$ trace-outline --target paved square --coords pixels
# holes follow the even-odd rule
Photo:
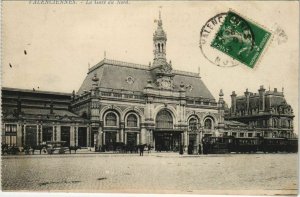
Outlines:
[[[235,190],[230,193],[249,193],[249,190],[254,190],[261,194],[268,194],[268,192],[296,194],[297,190],[297,154],[233,154],[225,155],[183,156],[173,153],[146,153],[143,157],[133,154],[124,155],[118,154],[101,154],[43,155],[21,156],[8,156],[2,157],[2,190],[60,191],[63,190],[67,191],[106,192],[133,192],[156,193],[206,193],[213,189],[213,193],[224,193],[224,190]]]

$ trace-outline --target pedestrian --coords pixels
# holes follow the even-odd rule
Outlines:
[[[182,155],[183,155],[183,146],[181,144],[179,147],[179,154]]]
[[[140,145],[139,149],[140,147],[140,156],[143,156],[144,149],[144,145]]]
[[[202,147],[200,143],[199,145],[199,151],[198,152],[200,156],[202,153]]]
[[[148,148],[148,154],[151,153],[151,145],[149,143]]]

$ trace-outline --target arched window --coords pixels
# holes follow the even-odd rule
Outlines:
[[[196,118],[192,117],[191,119],[190,117],[189,124],[189,129],[192,131],[196,131],[197,129],[197,124],[198,122]]]
[[[166,110],[162,110],[157,114],[156,119],[156,128],[166,129],[168,128],[172,129],[173,127],[173,119],[171,113]]]
[[[207,129],[212,129],[212,120],[208,118],[204,121],[204,128]]]
[[[127,118],[127,127],[137,127],[138,126],[137,119],[136,115],[132,114],[130,114]]]
[[[161,47],[162,50],[160,51],[163,52],[164,50],[164,44],[162,44]]]
[[[161,52],[160,45],[160,43],[158,43],[158,51]]]
[[[106,126],[117,126],[117,117],[115,113],[111,112],[107,114],[105,119],[106,123]]]

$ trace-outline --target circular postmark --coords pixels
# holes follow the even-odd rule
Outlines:
[[[211,48],[211,44],[219,30],[227,15],[227,13],[220,13],[209,19],[201,29],[200,34],[200,41],[199,45],[201,52],[206,59],[213,64],[222,67],[233,67],[239,65],[239,62],[233,58],[216,49],[212,47]]]

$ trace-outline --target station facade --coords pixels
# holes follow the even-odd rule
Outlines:
[[[166,55],[167,47],[167,35],[163,29],[161,17],[159,18],[157,28],[153,36],[153,61],[148,65],[142,65],[106,59],[104,59],[96,65],[89,69],[88,73],[83,83],[77,93],[73,95],[73,99],[71,107],[74,113],[81,115],[86,114],[91,122],[91,129],[94,136],[94,143],[96,147],[106,145],[110,143],[119,142],[127,144],[147,144],[156,148],[154,149],[167,151],[178,150],[180,144],[186,147],[190,145],[197,149],[203,135],[217,135],[223,128],[224,117],[223,102],[223,92],[217,102],[201,79],[198,73],[193,73],[173,70],[171,61],[167,61]]]

